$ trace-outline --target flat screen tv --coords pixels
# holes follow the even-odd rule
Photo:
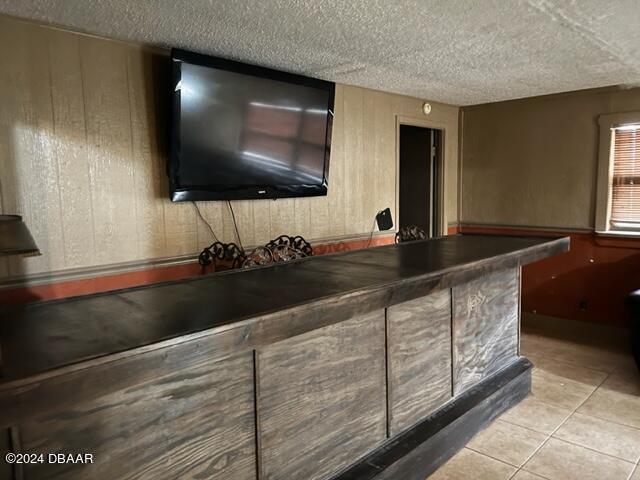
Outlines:
[[[335,84],[325,81],[174,49],[172,53],[172,77],[171,152],[168,168],[172,201],[250,199],[327,195],[332,116]]]

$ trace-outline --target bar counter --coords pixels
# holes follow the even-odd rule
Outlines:
[[[10,310],[0,318],[3,372],[0,384],[0,427],[8,430],[6,451],[30,453],[90,453],[96,459],[94,465],[24,465],[14,468],[13,477],[31,479],[184,478],[293,480],[423,478],[462,446],[465,439],[530,391],[530,363],[519,355],[519,335],[521,266],[569,250],[569,239],[460,235],[308,258],[285,264],[205,275],[191,279],[57,301],[37,303]]]

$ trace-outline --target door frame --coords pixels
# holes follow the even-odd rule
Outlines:
[[[436,161],[437,163],[437,177],[434,181],[439,193],[437,197],[437,212],[439,220],[439,225],[436,225],[436,237],[447,235],[447,220],[445,216],[445,149],[447,138],[447,129],[443,123],[431,120],[427,118],[419,118],[402,115],[396,115],[395,122],[395,151],[396,180],[395,195],[395,214],[396,218],[395,227],[395,231],[398,232],[398,224],[400,217],[400,194],[399,190],[400,186],[400,125],[406,125],[427,128],[441,131],[441,143]]]

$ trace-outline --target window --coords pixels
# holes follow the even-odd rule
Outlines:
[[[640,125],[623,125],[612,130],[612,156],[613,168],[611,192],[610,230],[640,230]]]
[[[624,235],[640,235],[640,112],[624,114],[604,115],[599,118],[600,130],[600,144],[596,214],[596,231]]]

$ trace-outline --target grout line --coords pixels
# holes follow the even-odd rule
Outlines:
[[[631,480],[634,475],[636,472],[640,472],[640,457],[639,457],[634,468],[632,470],[627,480]]]
[[[497,458],[490,455],[473,449],[467,446],[466,446],[462,449],[466,449],[478,454],[492,459],[504,465],[518,469],[520,468],[503,460]]]
[[[573,413],[577,413],[577,409],[581,407],[583,403],[587,401],[599,387],[596,387],[578,406],[574,408],[565,406],[561,406],[542,399],[538,397],[535,397],[534,393],[535,400],[545,405],[553,407],[558,409],[571,411],[569,412]]]
[[[556,432],[555,431],[550,434],[544,434],[548,437],[524,460],[521,467],[519,468],[522,468],[537,454],[539,450],[541,450],[543,446],[547,444],[548,440],[552,438],[552,434]],[[565,423],[567,419],[570,418],[571,414],[570,413],[563,421],[558,428]]]
[[[595,418],[615,424],[640,430],[635,427],[623,424],[599,417],[578,412],[581,407],[591,399],[593,395],[597,392],[610,377],[622,367],[616,367],[610,370],[602,370],[588,366],[573,364],[562,359],[558,359],[544,355],[539,355],[533,354],[533,357],[538,356],[573,367],[577,367],[605,374],[603,378],[595,387],[583,401],[578,404],[575,408],[570,408],[558,406],[535,397],[535,400],[545,405],[570,412],[550,434],[540,432],[529,427],[523,426],[508,420],[503,419],[502,416],[496,418],[492,424],[496,421],[501,421],[547,437],[533,453],[526,458],[519,467],[510,463],[474,449],[467,445],[464,447],[473,452],[516,469],[508,478],[511,480],[521,471],[527,472],[538,476],[547,480],[549,479],[535,472],[531,472],[525,469],[526,464],[552,439],[567,443],[626,463],[631,464],[632,468],[630,473],[626,480],[630,480],[636,471],[640,471],[640,457],[635,462],[625,459],[567,440],[554,436],[567,422],[574,414]],[[579,381],[567,378],[567,380],[583,383]]]
[[[574,413],[578,407],[582,405],[582,403],[575,409],[570,408],[557,405],[536,397],[532,390],[531,394],[536,401],[541,403],[547,406],[553,407],[557,409],[565,410],[569,411],[572,413]],[[595,390],[589,395],[590,397],[595,391]],[[589,398],[588,396],[587,399]]]
[[[552,370],[548,369],[543,365],[535,364],[534,362],[539,360],[539,355],[529,355],[528,357],[534,364],[537,370],[558,376],[566,379],[571,380],[576,382],[585,383],[585,381],[570,377],[563,373],[555,372]],[[567,369],[577,369],[588,370],[590,373],[595,374],[608,376],[611,373],[601,370],[595,369],[588,367],[582,367],[573,364],[560,361],[555,359],[550,360],[556,365],[560,365]]]
[[[588,366],[574,364],[569,361],[544,354],[539,355],[532,353],[533,357],[537,356],[564,364],[570,366],[579,367],[606,374],[602,381],[596,387],[563,421],[548,435],[546,440],[530,455],[510,478],[513,479],[519,471],[529,471],[524,468],[529,461],[548,443],[551,438],[584,448],[591,451],[622,461],[633,464],[633,462],[581,445],[554,436],[562,427],[574,414],[585,415],[585,416],[595,418],[615,424],[636,429],[635,427],[595,416],[577,412],[603,385],[613,374],[620,370],[620,366],[613,367],[612,369],[602,370]],[[626,480],[631,480],[636,471],[640,471],[640,458],[638,458]],[[503,420],[499,416],[499,420],[516,425],[534,432],[542,433],[527,427],[523,427],[507,420]],[[558,408],[562,408],[539,399],[535,399],[544,404]],[[528,472],[539,476],[546,478],[534,472]]]
[[[520,467],[516,465],[510,463],[504,460],[495,457],[487,453],[476,450],[473,448],[467,445],[463,448],[465,448],[474,452],[481,455],[485,456],[508,466],[516,468],[517,471]]]
[[[548,383],[558,386],[574,388],[581,388],[585,390],[594,389],[588,393],[588,397],[597,390],[601,384],[588,383],[565,377],[549,371],[538,368],[532,371],[532,378],[538,378]],[[572,407],[564,406],[557,404],[538,398],[541,402],[561,408],[568,409],[572,409]],[[559,378],[549,378],[551,377],[561,377]],[[605,379],[609,377],[606,375]]]
[[[530,427],[525,426],[517,424],[512,421],[498,417],[496,420],[525,429],[531,432],[548,437],[550,436],[550,434],[543,432],[541,432]]]
[[[533,364],[536,370],[549,373],[575,382],[581,383],[585,383],[583,381],[568,377],[560,373],[556,373],[550,370],[545,369],[544,366],[536,365],[535,361],[540,359],[540,355],[535,354],[531,355],[525,355]],[[614,372],[608,372],[590,367],[580,366],[570,363],[559,360],[553,359],[549,359],[556,364],[561,364],[565,367],[569,367],[573,369],[578,368],[602,375],[607,376]]]
[[[594,354],[602,360],[605,360],[609,365],[603,365],[599,362],[595,362],[598,367],[591,366],[594,364],[585,365],[577,361],[573,361],[572,358],[567,359],[565,355],[561,356],[556,355],[552,352],[541,352],[537,354],[534,352],[530,351],[531,354],[560,362],[566,363],[578,367],[587,368],[600,371],[606,373],[611,373],[624,366],[618,363],[624,357],[630,357],[632,352],[623,352],[619,351],[617,346],[612,348],[604,346],[593,345],[570,342],[559,339],[563,347],[574,347],[593,358]],[[522,337],[525,344],[528,336],[530,341],[536,342],[544,344],[547,340],[553,340],[555,338],[528,332],[530,333],[525,332]],[[536,346],[534,345],[533,350],[540,350],[540,345]],[[526,348],[524,348],[522,354],[526,356]],[[601,357],[608,357],[606,359]]]
[[[565,365],[587,369],[595,371],[609,375],[615,371],[618,367],[612,367],[611,369],[603,367],[599,368],[595,368],[592,366],[586,366],[577,362],[574,363],[565,359],[564,357],[556,357],[552,355],[549,355],[546,353],[543,354],[531,353],[532,356],[542,357],[546,359],[551,360],[555,362],[564,363]],[[522,356],[528,356],[526,352],[522,352]]]
[[[632,468],[631,472],[628,476],[626,480],[631,480],[634,475],[637,472],[635,471],[640,471],[640,466],[639,468],[640,460],[640,459],[639,459],[635,466]]]
[[[572,441],[557,437],[551,435],[551,438],[570,444],[576,446],[583,448],[598,454],[602,455],[628,463],[629,463],[635,466],[635,461],[630,460],[626,459],[607,453],[597,450],[591,447],[586,446]]]
[[[567,421],[582,405],[588,401],[591,397],[605,381],[609,378],[610,374],[608,374],[589,396],[573,410],[571,412],[549,435],[545,441],[523,462],[522,468],[546,445],[553,436]]]
[[[553,480],[540,474],[538,473],[531,472],[522,468],[518,468],[517,471],[507,480],[512,480],[518,473],[522,471],[533,475],[545,480]],[[628,480],[630,479],[625,479]]]
[[[611,423],[616,425],[625,427],[640,431],[640,428],[632,425],[621,423],[618,421],[613,420],[595,415],[591,414],[587,414],[582,412],[578,412],[577,409],[574,413],[596,419]]]
[[[528,473],[532,475],[537,476],[545,480],[554,480],[537,473],[535,473],[528,470],[523,469],[525,468],[521,468],[517,471],[522,471]]]
[[[579,415],[584,415],[585,417],[594,418],[598,420],[603,420],[601,421],[606,422],[613,423],[614,425],[618,425],[621,427],[632,428],[633,430],[637,430],[640,431],[640,427],[637,427],[633,425],[630,425],[626,423],[621,423],[614,420],[613,420],[588,413],[578,412],[576,409],[576,411],[572,413],[576,413]]]

